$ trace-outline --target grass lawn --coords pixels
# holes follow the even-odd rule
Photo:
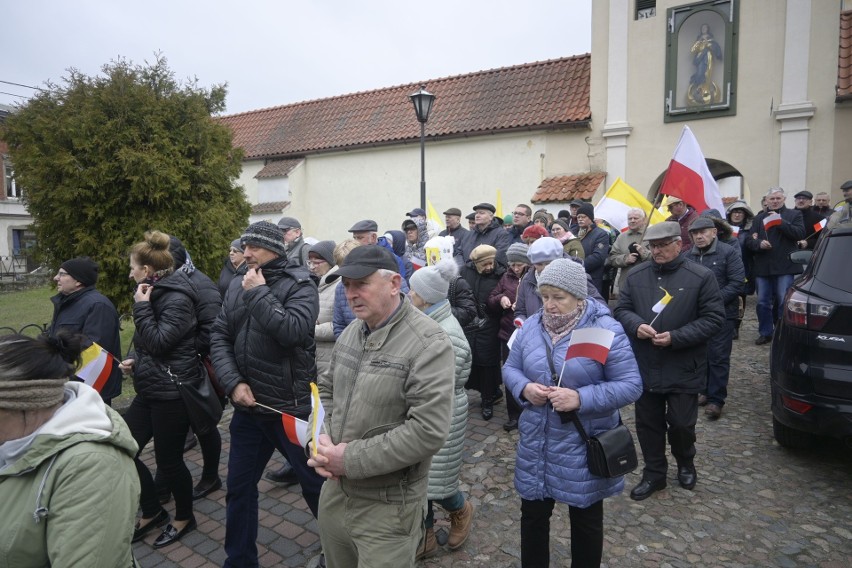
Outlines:
[[[31,324],[48,326],[51,321],[53,314],[53,304],[49,299],[57,293],[54,285],[37,288],[23,291],[17,291],[0,294],[0,328],[11,328],[17,332],[23,329],[23,333],[30,336],[38,335],[42,330],[34,327],[23,328]],[[128,317],[121,320],[121,329],[120,333],[122,352],[115,355],[123,358],[128,349],[135,329],[132,319]],[[121,401],[135,396],[131,380],[126,379],[123,383],[121,397],[116,401]],[[10,333],[10,329],[0,329],[0,333]]]

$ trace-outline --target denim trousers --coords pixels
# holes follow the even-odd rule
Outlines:
[[[258,553],[256,543],[258,531],[258,483],[273,453],[277,449],[285,456],[293,468],[301,486],[303,497],[315,517],[317,517],[319,497],[324,478],[307,465],[307,457],[303,448],[290,442],[286,436],[281,420],[257,417],[241,410],[235,410],[230,425],[231,440],[227,478],[225,550],[227,557],[224,567],[241,568],[258,566]]]
[[[569,506],[569,514],[571,541],[571,568],[598,568],[601,564],[603,545],[603,499],[586,508]],[[548,568],[550,564],[550,549],[549,544],[550,520],[555,503],[551,498],[540,500],[521,500],[521,550],[522,568]]]
[[[785,295],[793,280],[793,274],[764,277],[756,277],[758,299],[756,310],[758,321],[759,336],[772,336],[774,329],[774,321],[773,310],[777,308],[778,317],[783,317],[783,304]]]
[[[175,500],[175,520],[180,521],[192,519],[192,477],[183,459],[183,450],[187,433],[190,426],[189,418],[182,399],[170,400],[151,400],[137,394],[123,417],[140,449],[134,460],[140,478],[141,490],[140,504],[144,518],[153,517],[162,510],[152,474],[138,456],[147,444],[153,439],[157,472],[162,479],[165,487],[171,491]]]

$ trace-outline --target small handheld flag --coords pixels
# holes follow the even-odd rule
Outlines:
[[[659,287],[664,293],[664,297],[660,300],[651,308],[654,313],[658,314],[662,312],[663,310],[674,297],[668,293],[666,289]]]
[[[571,358],[580,357],[584,357],[592,359],[602,364],[605,364],[615,335],[612,331],[600,328],[584,328],[573,331],[566,354],[566,360]]]
[[[732,232],[732,236],[737,238],[740,232],[740,227],[735,225],[733,225],[731,226]]]
[[[281,416],[285,433],[290,442],[304,448],[310,440],[309,425],[307,421],[299,419],[288,414],[282,413]]]
[[[819,222],[814,224],[813,227],[815,233],[819,232],[827,226],[828,221],[829,220],[824,218],[820,221]]]
[[[321,401],[316,383],[312,382],[310,384],[312,396],[312,420],[310,437],[312,444],[312,455],[317,456],[318,439],[325,415],[324,408]]]
[[[100,392],[109,378],[115,360],[112,354],[103,348],[95,342],[81,353],[81,364],[76,371],[76,375],[86,384]]]
[[[781,215],[775,212],[773,212],[764,217],[763,222],[764,228],[767,230],[771,228],[776,226],[781,225],[782,221]]]

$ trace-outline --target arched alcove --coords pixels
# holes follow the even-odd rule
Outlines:
[[[726,206],[732,202],[741,199],[750,204],[751,194],[750,189],[746,180],[738,169],[732,165],[723,161],[712,159],[706,159],[710,171],[719,186],[721,195]],[[651,185],[647,194],[647,199],[654,201],[665,176],[666,171],[664,170],[658,176]]]

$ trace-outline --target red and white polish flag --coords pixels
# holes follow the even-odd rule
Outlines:
[[[773,227],[781,225],[782,221],[782,218],[780,214],[776,212],[773,212],[764,217],[763,222],[764,228],[767,230]]]
[[[733,237],[737,237],[738,236],[740,231],[740,227],[735,225],[732,225],[731,227],[732,231],[732,235]]]
[[[308,422],[297,418],[283,412],[281,416],[285,432],[290,442],[303,448],[306,447],[311,438],[310,426]]]
[[[660,189],[661,194],[678,197],[691,206],[700,213],[708,209],[715,209],[720,212],[725,211],[719,187],[709,170],[706,160],[694,135],[688,126],[684,125],[681,136]]]
[[[566,354],[566,359],[577,357],[583,357],[590,358],[602,364],[605,364],[615,335],[612,331],[600,328],[582,328],[573,331]]]
[[[824,218],[820,221],[814,224],[813,226],[814,232],[819,232],[827,226],[828,221],[829,220]]]

